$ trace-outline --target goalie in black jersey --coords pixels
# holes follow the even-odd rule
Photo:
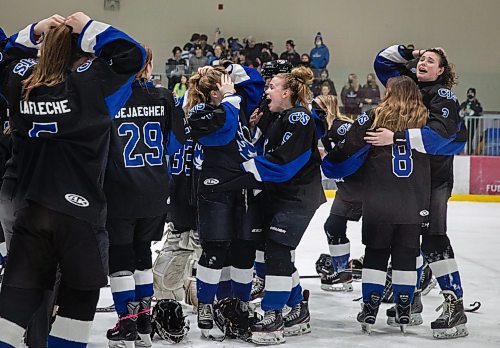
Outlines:
[[[363,209],[362,240],[366,247],[364,256],[362,280],[363,308],[357,317],[364,330],[370,332],[370,326],[375,322],[385,285],[388,260],[392,259],[392,277],[396,310],[396,321],[404,331],[410,322],[410,307],[417,282],[415,260],[419,253],[419,241],[421,225],[428,213],[430,192],[430,168],[428,156],[410,149],[405,142],[395,144],[391,146],[375,147],[368,145],[364,140],[367,130],[384,127],[396,131],[412,128],[418,129],[424,126],[427,119],[427,112],[416,84],[408,77],[396,77],[388,82],[385,100],[376,108],[359,116],[347,134],[345,143],[339,151],[328,154],[322,165],[326,176],[341,177],[347,176],[359,168],[362,178],[362,203]]]
[[[153,294],[153,282],[151,242],[160,240],[163,234],[166,217],[169,180],[165,155],[165,146],[166,136],[172,127],[172,123],[182,119],[183,111],[171,92],[162,87],[155,87],[150,80],[153,68],[152,51],[146,46],[146,60],[144,68],[138,73],[132,85],[132,93],[123,107],[114,115],[111,133],[110,150],[104,187],[108,204],[108,212],[106,226],[109,236],[109,269],[111,289],[115,306],[119,319],[118,324],[107,332],[110,346],[120,346],[135,342],[135,346],[151,346],[151,298]]]
[[[86,347],[99,295],[99,288],[107,284],[107,234],[105,230],[106,210],[103,181],[108,152],[111,117],[116,114],[131,93],[131,83],[144,64],[145,50],[129,36],[107,24],[93,20],[83,13],[79,12],[65,18],[55,15],[52,22],[41,21],[26,28],[11,37],[3,51],[1,64],[11,64],[6,91],[17,152],[13,151],[18,177],[15,198],[16,220],[14,224],[8,264],[0,295],[0,346],[18,346],[30,318],[40,304],[44,289],[53,289],[57,266],[62,271],[57,303],[58,312],[47,341],[49,346]],[[32,59],[41,44],[39,62]],[[89,61],[89,54],[94,54],[98,57]]]

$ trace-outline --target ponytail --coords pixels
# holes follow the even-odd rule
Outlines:
[[[200,103],[206,103],[210,101],[210,92],[218,89],[217,85],[221,80],[221,76],[226,73],[223,67],[214,67],[206,72],[204,76],[199,75],[201,74],[195,73],[189,80],[189,90],[187,98],[188,98],[186,105],[186,114],[196,105]]]
[[[298,103],[304,107],[308,107],[312,100],[310,91],[309,86],[312,82],[314,76],[312,71],[309,67],[300,66],[293,69],[291,73],[283,73],[276,75],[284,80],[283,88],[288,89],[292,92],[291,101],[293,105]]]

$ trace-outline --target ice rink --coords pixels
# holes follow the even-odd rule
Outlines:
[[[327,293],[320,289],[319,279],[301,279],[302,287],[311,290],[310,306],[312,334],[287,338],[285,345],[299,347],[381,347],[475,347],[500,347],[500,203],[449,202],[448,231],[455,253],[463,283],[465,304],[479,301],[483,304],[477,313],[468,313],[468,328],[470,333],[468,337],[451,340],[433,340],[429,323],[439,315],[433,310],[443,301],[437,287],[423,297],[424,313],[423,311],[424,324],[417,327],[409,327],[406,335],[402,335],[398,328],[392,328],[386,325],[385,309],[390,305],[382,304],[373,332],[370,336],[363,334],[355,318],[361,304],[352,300],[361,296],[361,283],[354,283],[354,291],[350,293]],[[296,264],[301,275],[315,275],[314,264],[320,253],[328,253],[328,248],[323,230],[323,224],[328,215],[332,200],[328,200],[317,212],[296,252]],[[202,339],[196,324],[196,317],[187,306],[183,308],[188,315],[192,326],[186,340],[179,344],[180,347],[237,347],[252,346],[252,344],[229,340],[220,343]],[[104,347],[108,345],[105,336],[106,330],[114,326],[116,322],[116,315],[112,313],[98,313],[93,326],[90,347]],[[348,223],[348,236],[351,241],[351,257],[359,257],[364,252],[360,240],[361,223]],[[100,306],[111,305],[111,295],[109,287],[101,290]],[[158,347],[170,344],[159,340],[157,335],[152,347]],[[219,330],[213,329],[215,335]]]

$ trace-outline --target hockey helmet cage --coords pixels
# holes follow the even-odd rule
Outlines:
[[[333,275],[334,271],[332,263],[332,259],[330,255],[326,254],[321,254],[319,258],[316,262],[315,265],[317,274],[319,275],[321,279],[327,279],[327,277]]]
[[[214,321],[218,328],[224,333],[224,337],[245,339],[249,334],[249,308],[247,303],[237,298],[226,298],[217,302],[214,306]]]
[[[280,73],[289,73],[291,72],[293,67],[291,63],[287,60],[281,59],[277,60],[276,60],[264,63],[261,70],[261,75],[265,78],[273,77],[274,76]]]
[[[172,343],[179,343],[186,337],[191,325],[188,320],[186,320],[182,310],[182,307],[180,303],[171,299],[164,299],[159,301],[154,307],[152,313],[152,324],[153,328],[152,337],[156,333],[163,339]]]

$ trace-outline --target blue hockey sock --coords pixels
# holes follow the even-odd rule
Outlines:
[[[135,286],[135,301],[139,301],[144,298],[152,297],[154,293],[153,284],[153,276],[152,269],[145,270],[136,270],[134,274]]]
[[[127,303],[135,301],[135,282],[134,277],[131,272],[126,272],[131,274],[126,275],[110,276],[110,283],[112,295],[116,310],[116,312],[120,315],[128,314]]]
[[[198,264],[197,273],[197,294],[199,302],[206,304],[211,304],[214,302],[215,296],[217,292],[219,282],[221,278],[222,269],[214,269],[202,266],[201,264]]]
[[[367,304],[370,300],[370,294],[373,292],[377,293],[381,296],[384,290],[386,279],[386,271],[383,271],[366,268],[363,268],[362,273],[362,288],[363,302]]]
[[[332,264],[335,272],[341,272],[347,269],[350,256],[350,242],[346,242],[348,243],[334,245],[330,244],[329,247],[330,254],[332,258]]]
[[[236,297],[243,301],[249,301],[252,287],[253,273],[253,268],[247,269],[242,269],[234,267],[231,267],[231,281],[233,293],[234,297]]]

